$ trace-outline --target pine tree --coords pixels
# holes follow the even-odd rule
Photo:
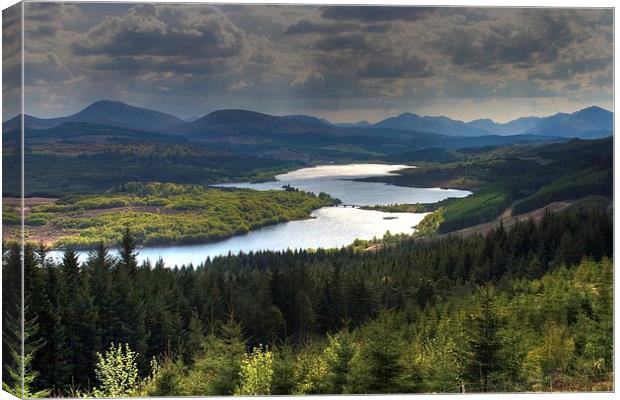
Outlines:
[[[478,310],[471,322],[467,344],[467,359],[465,370],[464,380],[480,391],[487,392],[496,383],[494,378],[503,372],[505,368],[505,364],[502,358],[503,340],[500,330],[502,325],[502,321],[495,310],[494,299],[494,289],[490,286],[485,286],[478,291]]]
[[[351,335],[347,330],[343,330],[334,335],[327,334],[328,344],[323,353],[329,371],[327,381],[329,388],[327,393],[334,394],[342,394],[347,383],[347,379],[350,369],[350,362],[354,355],[355,347]]]
[[[3,321],[14,320],[21,321],[22,309],[22,266],[21,262],[22,248],[17,242],[13,242],[3,247],[2,282],[2,315]],[[2,373],[3,377],[9,377],[9,368],[15,369],[20,367],[16,363],[15,359],[11,354],[12,348],[17,349],[21,346],[21,333],[12,329],[7,323],[3,324],[2,341]],[[20,334],[16,336],[16,332]]]
[[[90,255],[84,267],[88,274],[89,289],[93,300],[92,304],[96,312],[96,329],[95,351],[104,351],[115,338],[110,328],[118,324],[118,317],[115,312],[116,300],[113,293],[112,274],[111,274],[114,264],[114,259],[109,255],[107,247],[101,242],[96,249]]]
[[[111,329],[114,336],[114,342],[120,343],[125,342],[140,355],[145,355],[147,351],[148,335],[145,323],[147,312],[144,293],[141,286],[142,282],[137,277],[137,255],[135,251],[136,247],[135,242],[127,226],[119,243],[120,251],[120,256],[113,270],[113,295],[116,300],[114,313],[117,317]],[[146,358],[140,357],[138,361],[139,368],[143,370],[148,367]]]
[[[375,319],[363,328],[358,348],[351,362],[351,368],[346,389],[347,393],[402,393],[405,387],[409,388],[413,383],[404,378],[405,369],[401,357],[403,353],[404,343],[399,322],[392,311],[383,308]]]
[[[21,317],[17,319],[8,316],[3,322],[3,328],[19,339],[16,344],[8,346],[9,354],[11,362],[5,366],[7,375],[3,375],[3,381],[2,386],[4,390],[19,398],[25,398],[48,397],[51,391],[49,389],[35,390],[36,383],[39,373],[32,368],[32,362],[36,354],[44,344],[42,341],[34,339],[38,332],[38,326],[35,318],[24,320],[22,328]]]
[[[226,323],[220,327],[218,336],[210,334],[205,342],[202,350],[195,359],[192,370],[188,377],[188,395],[232,395],[239,384],[242,358],[245,353],[245,344],[242,337],[241,325],[235,321],[234,313],[230,313]]]
[[[188,327],[188,339],[187,344],[190,355],[200,350],[204,344],[206,338],[205,333],[205,328],[196,311],[193,311]]]

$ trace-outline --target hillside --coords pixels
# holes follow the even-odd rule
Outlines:
[[[425,162],[417,168],[402,170],[393,176],[363,179],[367,181],[380,181],[402,186],[455,188],[473,190],[474,194],[465,198],[445,201],[421,223],[419,229],[423,234],[445,233],[492,221],[510,207],[512,215],[523,214],[557,201],[572,201],[592,196],[602,196],[610,200],[613,195],[613,142],[611,138],[588,141],[577,139],[564,143],[543,145],[501,147],[482,151],[460,150],[440,153],[437,158],[445,161]],[[418,162],[423,155],[417,153],[406,153],[394,157],[400,162]]]
[[[63,117],[47,119],[39,118],[29,115],[25,115],[25,128],[42,129],[56,127],[66,123],[89,123],[132,128],[144,130],[158,130],[186,122],[172,115],[149,109],[129,105],[118,101],[102,100],[91,104],[77,113]],[[16,117],[3,123],[3,130],[12,130],[19,127],[19,117]]]

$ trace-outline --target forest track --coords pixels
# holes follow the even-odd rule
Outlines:
[[[547,212],[558,212],[563,210],[570,206],[574,202],[568,201],[560,201],[550,203],[538,209],[515,216],[512,215],[512,205],[508,208],[498,217],[493,221],[465,228],[440,235],[438,236],[459,235],[465,237],[476,234],[485,234],[503,223],[504,228],[509,228],[516,224],[517,222],[532,219],[536,221],[540,220],[545,214]]]
[[[436,238],[440,238],[457,235],[464,237],[478,234],[485,235],[493,229],[499,227],[502,222],[504,227],[508,229],[520,221],[526,221],[530,219],[537,221],[541,219],[547,211],[553,213],[561,211],[573,204],[573,201],[563,201],[553,202],[535,210],[515,216],[511,216],[512,210],[512,205],[505,210],[502,214],[493,221],[434,236],[418,236],[420,237],[410,236],[414,240],[432,240]],[[376,243],[364,249],[364,251],[377,251],[382,249],[387,245],[384,243]]]

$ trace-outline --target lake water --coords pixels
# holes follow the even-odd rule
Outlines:
[[[208,244],[141,248],[138,257],[139,262],[148,259],[154,262],[161,257],[167,265],[199,264],[209,257],[263,250],[279,250],[309,248],[337,248],[350,244],[356,239],[371,239],[375,237],[382,237],[387,230],[393,233],[412,233],[415,227],[426,214],[402,213],[387,213],[350,207],[324,207],[313,212],[310,219],[288,222],[261,228],[239,236]],[[472,193],[467,191],[435,188],[409,188],[379,183],[354,181],[351,179],[392,174],[397,170],[409,167],[404,165],[362,164],[349,164],[347,165],[328,165],[302,169],[276,176],[277,181],[253,184],[249,183],[234,183],[218,185],[220,187],[238,187],[265,190],[281,189],[287,184],[299,189],[316,193],[324,192],[342,200],[344,204],[355,205],[383,205],[401,203],[432,203],[451,197],[464,197]],[[86,253],[82,252],[79,259],[85,260]],[[60,253],[54,252],[51,256],[58,257]]]
[[[309,168],[305,168],[276,176],[276,181],[260,183],[234,183],[215,185],[221,187],[237,187],[263,190],[282,189],[282,186],[287,184],[299,189],[316,193],[324,192],[341,200],[344,204],[355,205],[379,205],[415,203],[433,203],[451,197],[463,197],[472,193],[468,191],[434,188],[416,188],[402,187],[375,182],[360,182],[353,179],[360,178],[393,175],[395,171],[412,167],[404,165],[367,164],[349,164],[345,165],[326,165]]]

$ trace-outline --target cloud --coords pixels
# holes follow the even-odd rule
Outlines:
[[[73,51],[79,55],[97,55],[120,56],[148,55],[155,56],[208,58],[229,57],[239,54],[243,44],[243,33],[233,25],[222,15],[212,8],[203,8],[198,13],[178,5],[141,5],[131,8],[127,15],[109,17],[88,32],[86,40],[74,44]]]
[[[323,87],[325,84],[325,78],[323,74],[317,71],[310,71],[294,79],[291,83],[291,87],[296,88],[302,88],[311,89],[319,87]]]
[[[314,33],[325,34],[329,34],[340,33],[358,29],[360,25],[348,23],[335,23],[317,22],[306,19],[302,19],[289,25],[285,28],[284,33],[289,35]]]
[[[370,51],[370,46],[364,36],[359,34],[349,34],[345,35],[328,36],[321,39],[316,42],[315,48],[324,51],[331,51],[350,50],[360,52],[366,52]]]
[[[550,63],[558,60],[561,51],[576,41],[583,40],[587,33],[583,28],[574,26],[573,11],[551,10],[513,10],[514,15],[482,22],[469,27],[446,28],[434,42],[435,46],[446,55],[455,65],[475,69],[491,69],[507,65],[511,65],[518,68],[531,68],[534,64],[545,63]]]
[[[610,107],[613,97],[613,12],[600,9],[551,9],[382,7],[338,6],[160,4],[148,5],[108,4],[26,3],[26,41],[25,45],[27,102],[33,114],[67,114],[105,96],[181,114],[201,114],[217,108],[248,108],[281,114],[346,109],[348,114],[372,109],[375,116],[381,108],[391,114],[419,109],[450,110],[469,101],[462,112],[474,112],[476,102],[529,103],[532,107],[553,100],[583,104],[596,101]],[[509,113],[495,106],[493,113]],[[10,73],[10,63],[5,63],[5,74]]]
[[[548,71],[540,71],[529,74],[529,79],[554,80],[569,79],[579,75],[610,69],[613,62],[612,57],[603,57],[605,58],[575,59],[554,63]]]
[[[405,56],[381,55],[374,58],[366,63],[358,72],[359,76],[366,78],[386,78],[391,79],[402,78],[425,77],[432,75],[432,68],[429,67],[427,61],[414,55]]]
[[[559,93],[552,88],[546,87],[529,80],[522,80],[518,79],[512,80],[493,82],[485,82],[478,79],[474,80],[470,80],[458,78],[447,79],[442,89],[442,97],[454,99],[487,99],[498,98],[496,99],[513,98],[517,99],[526,98],[541,98],[557,96]]]
[[[415,21],[426,17],[434,13],[438,9],[426,7],[408,7],[386,6],[382,7],[362,6],[329,6],[323,8],[321,15],[323,18],[337,20],[353,20],[365,22],[398,21]]]

